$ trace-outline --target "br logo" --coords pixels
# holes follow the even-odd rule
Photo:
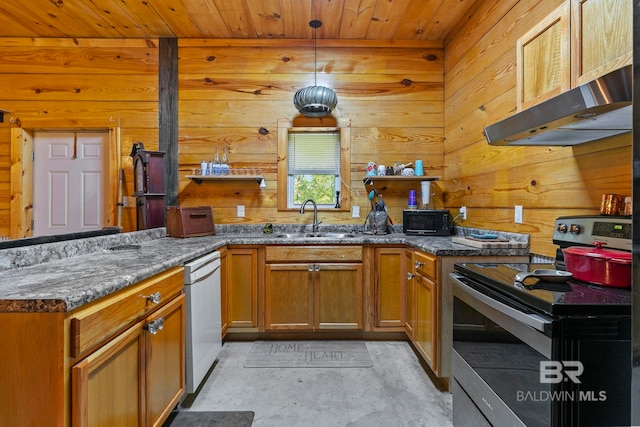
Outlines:
[[[579,376],[584,372],[584,365],[579,361],[540,361],[540,383],[558,383],[570,380],[577,385],[581,383]]]

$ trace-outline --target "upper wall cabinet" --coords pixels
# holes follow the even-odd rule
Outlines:
[[[571,88],[592,80],[614,70],[632,63],[632,3],[627,0],[567,0],[517,41],[517,106],[519,111],[540,103]]]
[[[570,88],[571,81],[570,62],[570,4],[568,0],[525,34],[517,40],[517,106],[519,111],[544,101]]]
[[[632,63],[632,39],[633,31],[632,22],[633,16],[632,1],[626,0],[571,0],[572,66],[572,85],[577,86],[597,78],[609,72]]]

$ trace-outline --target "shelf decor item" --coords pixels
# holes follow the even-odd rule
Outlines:
[[[316,36],[317,30],[323,23],[318,20],[313,20],[308,23],[313,28],[314,38],[314,85],[299,89],[294,96],[293,102],[297,110],[303,115],[309,117],[324,117],[330,114],[337,105],[337,94],[330,88],[317,85],[317,45]]]

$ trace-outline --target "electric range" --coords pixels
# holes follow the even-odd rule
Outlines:
[[[546,264],[536,263],[499,264],[483,263],[457,263],[451,275],[453,282],[453,320],[452,385],[455,426],[496,426],[509,425],[532,426],[569,426],[628,425],[630,420],[631,334],[631,290],[599,286],[571,279],[561,283],[528,278],[516,282],[516,274],[542,269],[563,270],[562,252],[560,248],[555,260]],[[553,242],[559,246],[591,245],[593,241],[604,241],[613,249],[631,250],[631,218],[585,217],[561,217],[556,220]]]

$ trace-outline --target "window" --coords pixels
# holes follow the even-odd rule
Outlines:
[[[298,209],[305,200],[311,198],[317,202],[319,208],[346,211],[350,211],[350,175],[351,171],[350,152],[350,120],[336,119],[337,126],[327,127],[293,127],[291,120],[281,118],[278,122],[278,153],[277,202],[278,210],[289,210]],[[340,191],[340,207],[336,208],[336,194]]]
[[[336,131],[331,132],[289,132],[288,144],[287,208],[299,208],[306,199],[314,199],[318,206],[324,208],[334,207],[336,203],[336,191],[340,191],[340,134]]]

